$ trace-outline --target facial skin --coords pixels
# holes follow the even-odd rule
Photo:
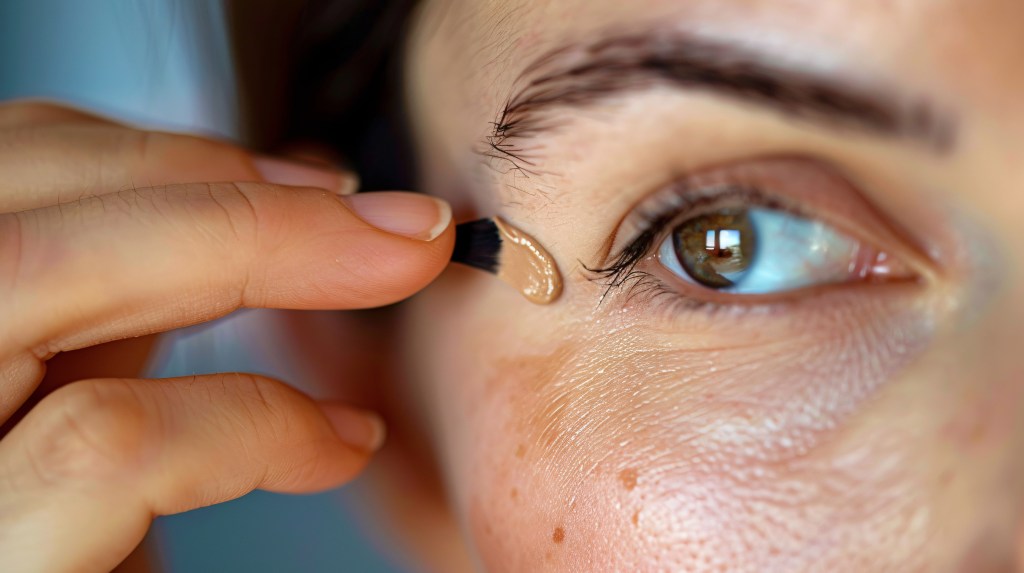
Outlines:
[[[424,190],[451,200],[463,219],[499,214],[542,242],[564,272],[565,292],[553,306],[535,306],[489,275],[456,266],[405,307],[408,394],[425,407],[422,427],[440,453],[444,481],[478,565],[489,571],[1008,571],[1021,566],[1024,493],[1024,361],[1019,350],[1024,304],[1024,107],[1021,103],[1024,5],[1015,0],[789,1],[436,0],[422,8],[408,52],[409,97],[423,166]],[[677,181],[719,180],[743,182],[902,261],[917,280],[860,280],[757,297],[706,290],[671,274],[651,253],[637,265],[656,281],[616,289],[584,267],[603,268],[637,233],[635,211]],[[527,164],[482,156],[502,108],[545,68],[527,68],[562,45],[585,46],[621,35],[683,37],[755,53],[772,67],[825,76],[844,89],[872,93],[903,111],[922,101],[938,126],[926,133],[885,133],[831,117],[827,110],[792,114],[743,97],[653,80],[607,97],[552,107],[539,117],[549,127],[510,140]]]

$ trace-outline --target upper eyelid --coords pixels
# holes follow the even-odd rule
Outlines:
[[[665,210],[668,201],[679,201],[673,208],[684,209],[696,206],[696,202],[705,195],[714,200],[721,198],[724,192],[730,195],[748,194],[767,207],[789,211],[807,218],[825,217],[848,233],[863,237],[880,233],[887,240],[915,243],[894,228],[894,223],[872,203],[847,174],[830,162],[810,156],[785,154],[758,156],[705,166],[678,177],[636,201],[619,223],[618,228],[638,217],[652,219],[651,204],[657,205],[659,210]],[[863,221],[870,221],[871,225],[859,224]]]
[[[667,183],[654,192],[643,197],[630,207],[627,213],[616,225],[612,235],[604,246],[603,251],[593,258],[599,263],[591,266],[584,265],[585,269],[592,273],[610,264],[612,257],[621,239],[623,228],[626,224],[637,219],[642,219],[645,226],[655,225],[658,215],[666,210],[663,204],[656,214],[649,205],[665,196],[678,199],[689,193],[700,192],[707,193],[712,185],[702,186],[699,179],[700,173],[716,171],[729,168],[729,164],[707,166],[690,174],[677,174]],[[713,185],[734,189],[746,186],[755,187],[750,181],[745,182],[735,177],[726,184],[720,182]],[[782,161],[800,159],[781,156],[777,158],[762,158],[761,161],[777,160]],[[688,205],[681,205],[676,208],[692,206],[692,201],[687,201]],[[639,231],[633,228],[634,235]]]
[[[641,219],[641,223],[644,227],[658,225],[657,221],[662,213],[676,213],[670,219],[676,218],[681,211],[693,216],[702,208],[728,201],[755,201],[763,207],[792,212],[800,216],[809,216],[803,210],[787,201],[761,192],[756,186],[743,183],[735,184],[719,184],[703,187],[696,185],[673,185],[647,198],[632,210],[620,225],[625,224],[628,219]],[[665,201],[658,207],[652,208],[650,203],[658,200]]]

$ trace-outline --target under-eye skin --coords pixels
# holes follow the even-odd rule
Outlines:
[[[673,183],[641,202],[621,223],[608,263],[588,270],[607,286],[604,297],[624,290],[629,301],[639,296],[674,296],[692,306],[750,306],[798,302],[801,297],[827,289],[864,288],[883,283],[916,283],[920,278],[912,249],[846,179],[820,162],[803,159],[783,158],[754,160],[699,172]]]

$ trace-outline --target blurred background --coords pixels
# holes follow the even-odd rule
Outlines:
[[[189,132],[238,140],[248,126],[239,112],[240,87],[236,67],[236,47],[229,34],[229,6],[219,0],[1,0],[0,5],[0,101],[21,98],[53,99],[149,128]],[[365,484],[358,481],[338,491],[309,496],[284,496],[258,492],[227,504],[158,519],[146,542],[144,556],[134,556],[132,570],[166,571],[175,573],[218,572],[342,571],[396,573],[415,570],[395,548],[384,546],[365,515],[355,518]],[[280,323],[286,317],[271,311],[243,311],[214,323],[164,335],[144,375],[160,377],[238,370],[266,374],[292,383],[303,378],[301,353]],[[347,88],[344,69],[331,79],[343,93],[360,90],[360,84]],[[395,176],[395,169],[379,169],[383,181]],[[329,3],[334,11],[350,2],[340,0]],[[372,125],[363,132],[380,132]],[[373,182],[372,166],[365,168]]]

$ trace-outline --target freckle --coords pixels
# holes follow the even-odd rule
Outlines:
[[[520,459],[524,457],[526,452],[526,449],[524,445],[520,444],[517,448],[515,452],[515,456]]]
[[[559,544],[563,542],[565,537],[565,533],[563,527],[555,527],[552,537],[553,542]]]
[[[619,478],[623,486],[627,491],[631,491],[636,487],[638,478],[638,471],[634,468],[628,468],[621,471],[619,475]]]
[[[631,517],[631,521],[634,526],[638,526],[639,516],[640,511],[635,511]]]
[[[518,492],[517,488],[512,488],[510,492],[510,495],[511,499],[516,500],[518,497]]]

